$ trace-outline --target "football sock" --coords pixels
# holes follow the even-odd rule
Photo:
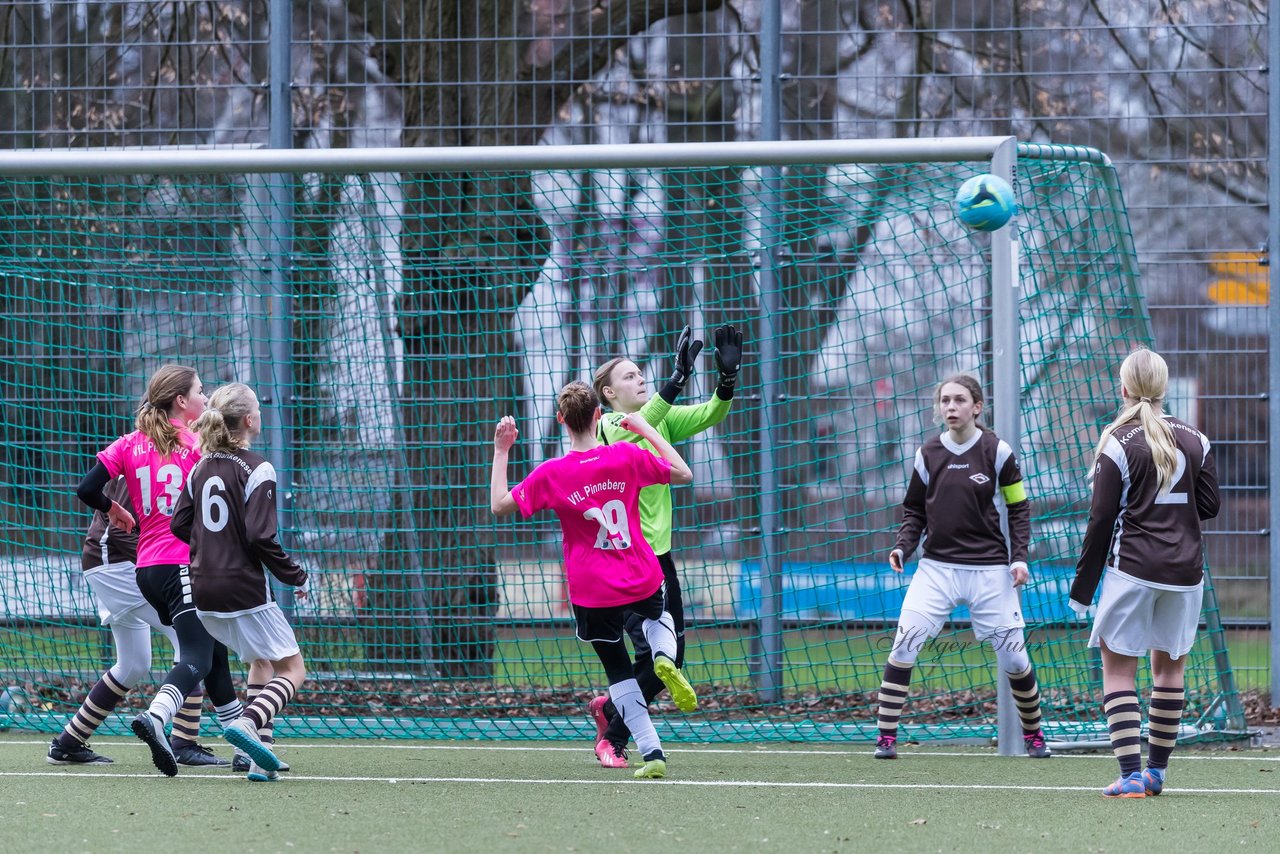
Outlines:
[[[1028,665],[1025,671],[1015,674],[1008,674],[1013,695],[1016,704],[1024,735],[1033,735],[1041,729],[1041,702],[1034,667]]]
[[[198,741],[201,718],[201,709],[204,697],[204,691],[198,687],[185,697],[183,703],[174,718],[171,734],[171,739],[193,744]]]
[[[85,700],[57,738],[59,746],[66,750],[75,750],[87,741],[129,691],[108,670],[93,686]]]
[[[167,683],[160,687],[147,710],[159,723],[161,728],[169,725],[184,701],[184,697],[178,688],[171,684]]]
[[[222,706],[215,706],[215,711],[220,726],[224,729],[233,721],[237,719],[243,714],[244,708],[237,698],[231,702]]]
[[[645,655],[636,662],[636,679],[647,705],[667,689],[654,671],[652,657]],[[612,699],[605,702],[603,710],[610,723],[604,737],[614,744],[626,744],[631,734],[622,716],[618,714]]]
[[[296,688],[289,679],[276,675],[267,683],[244,711],[245,715],[259,731],[293,698]]]
[[[657,621],[646,619],[643,624],[645,638],[650,647],[652,655],[664,654],[674,662],[678,653],[678,647],[673,618],[665,610]]]
[[[619,714],[623,718],[635,741],[638,750],[642,756],[649,757],[655,751],[661,751],[661,744],[649,714],[647,706],[639,686],[635,679],[628,679],[609,686],[609,693]]]
[[[1138,697],[1134,690],[1109,693],[1104,696],[1104,713],[1107,719],[1113,753],[1119,762],[1122,776],[1126,776],[1141,770],[1141,749],[1140,726],[1141,718]]]
[[[1167,768],[1169,758],[1175,746],[1185,702],[1185,691],[1183,687],[1169,688],[1152,686],[1148,715],[1148,766],[1157,769]]]
[[[889,659],[886,664],[878,698],[879,702],[878,721],[880,735],[885,736],[896,737],[901,713],[908,694],[912,668],[911,666],[902,666]]]
[[[258,729],[259,738],[266,744],[270,744],[274,743],[273,730],[273,721],[268,721],[266,724]],[[257,683],[251,683],[247,685],[246,697],[248,703],[252,703],[257,697],[265,686]]]

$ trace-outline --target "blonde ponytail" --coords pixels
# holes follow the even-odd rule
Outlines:
[[[256,395],[247,385],[240,383],[231,383],[217,389],[213,394],[204,412],[192,425],[192,430],[196,432],[201,453],[206,455],[219,451],[230,452],[248,447],[249,441],[246,432],[246,418],[253,410],[257,402]]]
[[[1137,420],[1143,428],[1157,473],[1159,494],[1167,493],[1173,486],[1173,478],[1177,468],[1177,447],[1172,428],[1165,421],[1162,408],[1168,387],[1168,367],[1162,357],[1149,349],[1141,348],[1130,354],[1121,365],[1120,379],[1126,393],[1123,407],[1115,419],[1103,430],[1095,452],[1095,464],[1102,454],[1109,439],[1120,426]]]

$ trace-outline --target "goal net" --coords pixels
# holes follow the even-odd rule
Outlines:
[[[1135,344],[1152,343],[1122,196],[1105,155],[1077,147],[1018,144],[1012,175],[1021,213],[1001,236],[965,230],[951,210],[955,190],[1014,143],[1010,139],[449,150],[62,152],[0,153],[0,389],[6,489],[0,497],[0,724],[55,732],[115,656],[80,565],[88,512],[73,496],[96,451],[129,430],[148,375],[166,361],[194,365],[208,390],[231,380],[249,382],[261,396],[266,429],[258,447],[279,469],[282,540],[313,575],[306,601],[279,593],[301,642],[310,678],[276,730],[286,736],[589,738],[583,705],[605,685],[592,649],[573,638],[554,517],[496,521],[488,511],[488,468],[495,420],[510,413],[520,424],[511,481],[566,447],[553,415],[556,390],[619,354],[638,362],[655,392],[671,369],[671,346],[686,323],[707,342],[722,322],[743,329],[747,355],[732,409],[721,423],[681,443],[696,481],[675,491],[673,554],[682,582],[688,629],[687,673],[700,692],[700,710],[684,716],[660,700],[657,723],[666,738],[692,740],[866,740],[874,737],[876,692],[907,581],[886,566],[915,449],[934,431],[931,390],[947,374],[973,372],[998,407],[1017,406],[1018,446],[1033,511],[1032,580],[1022,595],[1050,740],[1102,739],[1099,660],[1065,602],[1089,506],[1089,463],[1098,432],[1115,410],[1116,367]],[[920,657],[902,725],[908,739],[991,738],[998,718],[994,654],[974,643],[963,609]],[[1188,725],[1197,735],[1243,728],[1210,582],[1205,625],[1187,669]],[[1001,263],[1015,275],[1017,311],[1012,383],[994,369],[1002,349],[992,273]],[[716,385],[710,343],[679,404],[706,402]],[[156,639],[157,678],[171,653]],[[123,711],[103,731],[125,731]]]

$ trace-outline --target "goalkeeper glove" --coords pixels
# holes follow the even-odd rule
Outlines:
[[[685,326],[678,338],[674,354],[675,365],[672,375],[660,393],[661,397],[669,403],[674,403],[675,398],[682,392],[695,367],[697,357],[703,347],[703,341],[693,338],[691,327]]]
[[[724,324],[715,331],[715,362],[720,373],[717,391],[725,392],[721,397],[726,400],[731,398],[735,387],[742,360],[742,333],[730,324]]]

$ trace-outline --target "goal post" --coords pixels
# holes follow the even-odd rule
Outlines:
[[[0,152],[0,391],[12,491],[0,503],[0,673],[8,689],[0,723],[56,731],[111,659],[110,642],[78,566],[87,514],[72,495],[95,451],[128,430],[147,375],[165,361],[193,364],[209,389],[232,379],[252,382],[264,401],[263,452],[279,467],[282,537],[314,576],[312,596],[288,606],[309,665],[309,682],[279,725],[282,735],[587,738],[581,707],[605,682],[590,647],[572,642],[554,519],[496,521],[488,514],[487,469],[494,420],[513,413],[521,424],[511,479],[564,448],[553,415],[555,390],[618,354],[635,359],[653,385],[667,372],[674,335],[688,322],[709,345],[680,404],[701,404],[715,388],[710,340],[721,322],[743,328],[748,352],[737,396],[725,420],[681,444],[695,471],[695,486],[675,490],[673,555],[683,579],[689,628],[688,671],[704,702],[695,715],[659,714],[663,734],[685,740],[861,740],[874,738],[876,688],[906,584],[886,567],[913,452],[932,430],[931,389],[946,374],[972,371],[989,393],[996,432],[1019,449],[1033,510],[1032,581],[1022,596],[1051,742],[1097,739],[1099,671],[1084,628],[1064,604],[1086,516],[1091,445],[1114,406],[1114,372],[1129,348],[1152,339],[1121,191],[1108,158],[1094,149],[978,138],[428,149],[205,149]],[[999,739],[1002,753],[1022,748],[1013,704],[997,678],[994,655],[972,643],[963,609],[921,657],[901,726],[907,739]],[[1244,730],[1224,632],[1212,607],[1188,667],[1188,735]],[[990,170],[1014,185],[1021,212],[991,235],[966,230],[952,214],[953,193],[966,178]]]

